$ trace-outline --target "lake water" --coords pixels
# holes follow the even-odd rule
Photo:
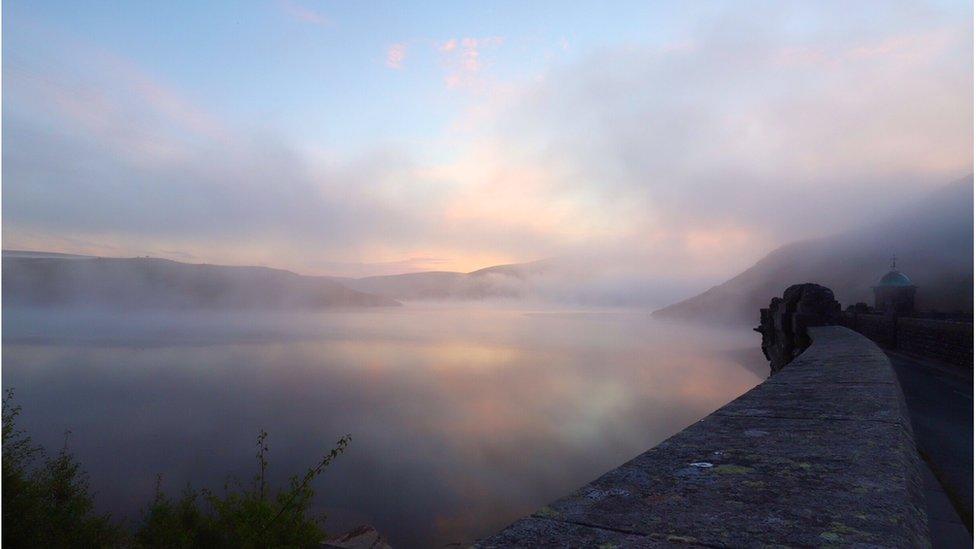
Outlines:
[[[572,490],[651,447],[757,384],[767,370],[755,332],[665,324],[652,320],[646,311],[555,311],[407,306],[402,308],[303,314],[129,314],[3,310],[3,386],[13,387],[24,410],[19,424],[51,451],[60,447],[69,428],[71,448],[89,474],[100,508],[133,521],[152,496],[157,473],[162,474],[164,489],[175,495],[185,486],[220,488],[229,475],[248,481],[255,474],[254,443],[259,429],[269,431],[271,480],[280,481],[311,466],[345,432],[353,436],[349,450],[316,481],[315,511],[328,513],[326,528],[335,533],[362,523],[374,525],[396,546],[428,546],[476,539]]]

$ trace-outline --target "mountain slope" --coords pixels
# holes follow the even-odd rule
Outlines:
[[[493,266],[468,273],[437,271],[368,277],[356,279],[346,278],[337,278],[333,279],[346,286],[360,291],[401,300],[443,300],[447,299],[472,300],[491,298],[520,298],[526,290],[525,282],[528,277],[545,272],[550,267],[547,261],[537,261],[529,263]]]
[[[399,305],[395,300],[350,289],[335,281],[320,277],[301,276],[288,271],[259,267],[245,267],[191,264],[162,259],[142,258],[96,258],[79,256],[59,257],[41,253],[14,252],[4,255],[2,263],[3,285],[2,292],[5,305],[39,306],[91,306],[146,309],[316,309],[334,307],[392,306]]]
[[[860,301],[873,304],[872,287],[886,271],[892,253],[897,254],[899,269],[909,275],[918,287],[916,305],[919,310],[973,311],[973,178],[969,177],[933,192],[922,201],[883,222],[832,237],[789,244],[774,251],[745,271],[730,280],[703,293],[654,312],[655,318],[726,323],[757,322],[760,308],[793,283],[814,282],[830,287],[844,307]]]

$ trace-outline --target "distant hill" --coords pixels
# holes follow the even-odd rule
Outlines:
[[[918,203],[881,223],[827,238],[793,243],[779,248],[736,277],[699,295],[655,311],[655,318],[724,323],[758,322],[759,310],[792,283],[815,282],[831,288],[838,300],[845,306],[861,301],[873,304],[872,287],[887,270],[891,254],[897,254],[899,269],[909,276],[918,287],[916,305],[919,310],[973,311],[973,177],[969,177],[934,192]]]
[[[74,259],[90,259],[94,256],[83,255],[52,252],[35,251],[15,250],[3,250],[2,254],[4,258],[51,258]]]
[[[261,267],[246,267],[191,264],[156,258],[99,258],[37,252],[4,252],[2,263],[4,305],[41,306],[89,306],[144,309],[317,309],[333,307],[399,306],[396,300],[355,290],[327,278],[303,276],[287,271]]]
[[[333,278],[348,287],[361,291],[401,300],[477,300],[491,298],[515,298],[522,297],[527,289],[525,282],[529,277],[547,272],[551,266],[546,260],[528,263],[493,266],[468,273],[442,271],[438,271],[358,278]]]

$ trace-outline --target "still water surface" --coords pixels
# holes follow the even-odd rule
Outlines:
[[[50,450],[61,446],[65,429],[71,429],[70,446],[89,474],[101,508],[134,521],[153,494],[156,473],[163,474],[163,488],[174,494],[186,486],[219,488],[230,475],[247,481],[255,474],[254,441],[259,429],[269,431],[271,478],[280,481],[305,470],[343,434],[352,433],[352,446],[316,483],[315,511],[328,514],[326,528],[337,532],[364,522],[376,526],[396,546],[429,546],[481,537],[631,458],[759,383],[766,368],[755,332],[659,323],[643,311],[546,311],[408,306],[402,308],[303,314],[118,314],[3,310],[3,384],[24,408],[21,425]]]

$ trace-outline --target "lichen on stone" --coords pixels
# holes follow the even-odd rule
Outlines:
[[[560,516],[560,513],[547,506],[545,506],[538,510],[535,514],[540,517],[547,518],[556,518]]]
[[[832,532],[823,532],[818,536],[827,541],[834,542],[838,542],[842,539],[840,535],[836,533]]]
[[[725,464],[714,468],[714,472],[721,474],[745,474],[753,472],[755,470],[753,468],[737,465],[729,464]]]

